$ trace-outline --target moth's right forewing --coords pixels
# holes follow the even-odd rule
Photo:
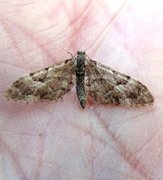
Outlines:
[[[110,104],[126,106],[137,106],[141,105],[141,106],[153,103],[154,99],[147,87],[140,82],[126,75],[113,70],[111,68],[92,60],[88,60],[87,63],[86,71],[89,87],[89,94],[97,103],[102,104]]]

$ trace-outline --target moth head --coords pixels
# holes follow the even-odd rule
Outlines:
[[[86,55],[86,52],[84,51],[78,50],[77,53],[77,55]]]

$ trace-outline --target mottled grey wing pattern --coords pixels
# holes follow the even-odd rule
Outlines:
[[[56,100],[60,97],[62,96],[69,91],[72,87],[74,83],[73,81],[74,71],[74,61],[75,60],[71,59],[66,60],[66,61],[58,63],[53,66],[51,66],[42,70],[37,71],[33,73],[28,74],[22,77],[13,83],[6,93],[6,96],[8,99],[23,100],[30,102],[41,100]]]
[[[151,104],[154,100],[153,96],[151,94],[145,85],[144,85],[138,81],[135,80],[130,77],[115,71],[110,68],[95,61],[91,60],[87,60],[86,67],[86,73],[88,84],[88,93],[97,103],[105,105],[106,104],[110,104],[126,106],[131,106],[142,105]]]

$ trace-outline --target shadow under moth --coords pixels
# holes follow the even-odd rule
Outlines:
[[[154,99],[147,87],[140,82],[128,76],[113,70],[111,68],[92,60],[86,55],[85,51],[77,51],[77,54],[70,59],[64,61],[35,72],[33,72],[21,77],[11,85],[9,89],[5,92],[5,96],[9,99],[19,100],[23,100],[27,102],[33,102],[47,100],[54,100],[56,101],[65,94],[70,91],[74,84],[76,84],[76,93],[80,104],[83,109],[87,102],[87,97],[90,96],[93,100],[99,104],[105,105],[109,104],[125,106],[141,106],[148,105],[153,103]]]

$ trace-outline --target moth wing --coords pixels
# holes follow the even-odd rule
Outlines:
[[[96,61],[91,60],[87,60],[86,69],[86,73],[88,84],[88,93],[97,103],[105,105],[106,104],[110,104],[126,106],[136,106],[150,104],[154,101],[154,99],[152,95],[147,88],[147,87],[138,81],[135,80],[130,77],[123,74],[115,71],[111,69],[111,68],[96,62]]]
[[[46,68],[42,70],[39,70],[35,72],[28,74],[22,77],[13,83],[10,88],[6,91],[6,97],[9,99],[20,100],[24,100],[28,102],[34,102],[40,100],[56,100],[61,97],[71,89],[74,83],[73,77],[74,75],[74,61],[75,60],[71,59],[66,60],[66,61],[58,63],[52,66]]]

